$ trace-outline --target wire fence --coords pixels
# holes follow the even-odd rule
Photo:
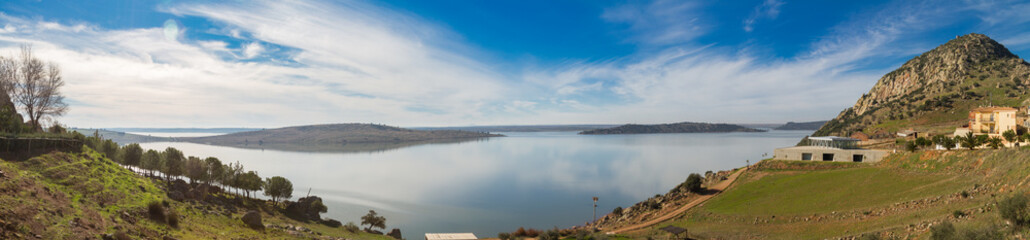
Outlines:
[[[61,138],[20,137],[0,137],[0,157],[9,160],[22,160],[30,157],[55,151],[70,152],[77,152],[81,150],[83,142],[77,139]]]

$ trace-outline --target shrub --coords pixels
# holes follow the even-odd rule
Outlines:
[[[930,230],[931,234],[930,238],[934,240],[948,240],[956,238],[956,231],[954,225],[949,222],[943,222],[933,226],[931,226]]]
[[[125,232],[118,231],[120,232],[117,232],[113,235],[114,239],[119,240],[132,240],[131,236],[130,238]]]
[[[178,228],[179,226],[180,221],[179,214],[173,209],[169,209],[168,213],[167,214],[167,221],[168,225],[174,228]]]
[[[165,210],[164,206],[161,203],[157,202],[152,202],[148,204],[148,212],[150,219],[151,219],[158,222],[165,223],[166,219]]]
[[[533,228],[526,230],[526,236],[529,237],[533,238],[537,237],[541,235],[541,231],[536,229],[531,229]]]
[[[978,228],[962,228],[956,236],[962,239],[980,240],[981,239],[1002,239],[1004,238],[1003,234],[999,230],[999,228],[995,225],[989,225]]]
[[[970,194],[966,191],[963,191],[959,194],[964,198],[968,198]]]
[[[1028,199],[1026,195],[1022,194],[1016,194],[999,202],[997,207],[1002,218],[1007,220],[1018,226],[1026,226],[1030,221],[1030,209],[1028,209]]]
[[[955,210],[953,213],[953,216],[956,218],[960,218],[965,216],[967,215],[963,212],[959,210]]]
[[[879,234],[874,233],[872,234],[867,234],[863,235],[857,239],[864,240],[880,240],[881,238]]]
[[[512,235],[514,237],[526,237],[527,235],[527,231],[522,227],[521,227],[515,231]]]
[[[699,174],[695,173],[691,173],[685,181],[686,182],[682,183],[681,187],[685,188],[687,191],[696,193],[700,192],[702,188],[701,186],[703,179],[703,177]]]
[[[510,234],[509,233],[501,232],[503,233],[498,233],[498,238],[501,240],[507,240],[512,239]]]
[[[332,219],[327,218],[322,221],[322,224],[330,227],[335,228],[342,226],[342,224],[340,221],[333,219]]]
[[[557,229],[552,229],[554,230],[548,230],[539,235],[539,240],[558,240],[560,239],[560,235]]]
[[[343,228],[348,231],[353,233],[356,232],[357,232],[361,229],[353,222],[348,222]]]
[[[620,206],[618,207],[616,207],[612,212],[613,214],[617,216],[621,216],[623,212],[623,208]]]

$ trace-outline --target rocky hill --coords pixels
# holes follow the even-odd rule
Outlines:
[[[612,134],[640,134],[663,133],[694,133],[717,132],[764,132],[764,130],[755,129],[733,124],[719,124],[707,123],[685,122],[678,123],[649,125],[628,124],[612,128],[589,130],[580,132],[579,134],[589,135]]]
[[[789,122],[781,126],[774,128],[774,130],[818,130],[822,126],[828,121],[815,121],[811,122]]]
[[[813,136],[836,135],[847,135],[859,131],[870,133],[880,130],[889,131],[911,128],[922,131],[943,132],[961,125],[966,120],[969,109],[981,106],[1020,106],[1028,96],[1027,92],[1030,85],[1030,65],[999,43],[984,35],[974,33],[958,37],[910,60],[897,69],[881,77],[870,91],[859,98],[855,105],[844,110],[835,118],[828,122],[815,132]]]

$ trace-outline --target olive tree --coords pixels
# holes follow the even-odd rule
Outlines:
[[[205,163],[207,164],[208,176],[209,185],[211,181],[212,182],[217,182],[221,184],[223,177],[225,168],[221,161],[217,158],[213,157],[209,157],[205,159]]]
[[[179,150],[172,147],[167,147],[163,154],[163,169],[166,176],[166,181],[171,182],[171,177],[175,177],[182,176],[185,170],[184,157],[183,153]]]
[[[384,216],[378,216],[374,210],[370,210],[369,213],[361,217],[361,225],[370,225],[365,229],[370,232],[374,228],[379,228],[385,230],[386,226],[385,224],[386,220]]]
[[[272,198],[273,202],[278,202],[278,200],[287,199],[292,198],[293,187],[291,182],[287,179],[283,177],[279,176],[275,176],[270,178],[266,178],[263,186],[264,190],[263,194]]]
[[[190,179],[191,184],[195,182],[195,181],[206,182],[208,178],[207,166],[206,162],[194,156],[189,156],[185,164],[186,174]]]
[[[123,164],[129,166],[137,167],[141,166],[141,159],[143,155],[143,151],[141,147],[138,143],[133,143],[125,146],[121,148],[121,153],[120,155],[122,159]]]
[[[153,172],[161,169],[162,165],[161,154],[157,151],[152,149],[145,152],[142,157],[140,167],[143,169],[148,171],[148,175],[153,176]]]

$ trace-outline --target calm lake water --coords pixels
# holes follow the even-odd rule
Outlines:
[[[709,133],[685,134],[607,135],[585,136],[570,132],[506,133],[504,137],[458,143],[421,145],[368,153],[298,152],[236,148],[177,142],[141,143],[144,149],[162,150],[170,146],[182,150],[186,155],[202,157],[214,156],[225,162],[239,161],[248,170],[255,170],[263,177],[282,176],[291,180],[294,186],[293,200],[308,194],[321,196],[330,210],[324,216],[358,224],[361,216],[371,209],[387,217],[387,229],[400,228],[405,238],[420,239],[424,233],[473,232],[480,237],[495,237],[498,232],[509,232],[521,227],[543,229],[572,227],[590,221],[592,216],[592,197],[599,197],[597,213],[602,216],[618,206],[626,207],[657,194],[663,194],[683,181],[691,173],[703,173],[709,170],[725,170],[744,166],[746,160],[757,161],[765,154],[771,155],[774,148],[792,145],[813,131],[772,131],[763,133]]]

